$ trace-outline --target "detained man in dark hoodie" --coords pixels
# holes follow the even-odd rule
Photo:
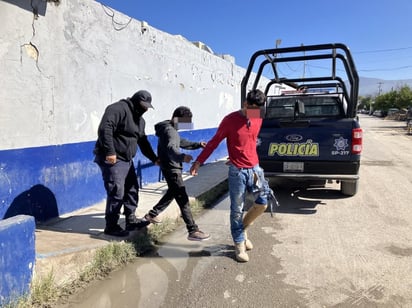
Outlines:
[[[163,121],[155,125],[155,132],[158,139],[158,146],[157,151],[160,161],[161,170],[168,186],[167,192],[151,210],[145,215],[144,220],[153,223],[160,223],[161,221],[157,216],[169,206],[171,202],[175,199],[179,207],[188,232],[188,240],[197,241],[208,240],[210,235],[200,231],[193,218],[188,197],[182,176],[182,162],[188,163],[192,160],[192,156],[180,152],[180,148],[188,150],[193,150],[206,147],[206,142],[194,142],[181,138],[178,133],[179,129],[192,129],[192,113],[188,107],[182,106],[173,111],[172,119]]]
[[[105,188],[107,193],[105,216],[106,224],[104,234],[115,236],[127,236],[130,231],[146,226],[148,223],[140,220],[136,218],[135,214],[138,203],[138,194],[139,188],[134,166],[133,159],[136,154],[138,145],[143,155],[155,163],[158,163],[158,159],[151,146],[145,133],[145,121],[142,116],[149,108],[153,108],[151,103],[152,99],[151,95],[148,91],[140,90],[134,94],[131,98],[123,99],[106,107],[98,129],[98,138],[96,142],[94,151],[95,157],[95,161],[101,169]],[[124,213],[126,221],[124,230],[118,223],[122,206],[124,206]]]

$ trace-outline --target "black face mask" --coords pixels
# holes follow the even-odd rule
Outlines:
[[[135,105],[135,109],[136,115],[139,119],[148,109],[144,107],[140,104],[136,104],[138,105]]]

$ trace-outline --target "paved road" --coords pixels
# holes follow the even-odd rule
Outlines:
[[[228,208],[228,198],[221,200],[214,209],[206,211],[198,221],[201,227],[211,232],[213,237],[210,241],[202,243],[187,242],[184,229],[178,230],[166,238],[164,243],[154,255],[146,257],[111,275],[110,279],[97,283],[76,296],[66,307],[291,307],[412,307],[412,198],[411,194],[412,174],[412,137],[405,134],[402,123],[362,115],[361,124],[364,129],[364,150],[362,158],[360,189],[356,196],[349,198],[341,197],[338,184],[328,184],[326,189],[295,190],[287,187],[277,191],[281,206],[273,219],[267,212],[251,227],[250,236],[256,247],[250,254],[251,261],[245,264],[234,262],[233,248],[229,233]]]

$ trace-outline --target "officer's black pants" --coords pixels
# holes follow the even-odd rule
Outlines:
[[[124,161],[118,160],[114,165],[108,164],[102,161],[95,161],[101,169],[105,188],[107,193],[105,216],[106,222],[106,227],[110,228],[116,226],[118,222],[122,205],[124,205],[124,213],[126,220],[134,218],[138,202],[138,194],[139,188],[136,174],[133,161],[126,162]]]

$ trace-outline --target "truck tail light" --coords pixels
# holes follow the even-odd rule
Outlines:
[[[352,154],[360,154],[362,151],[362,146],[363,132],[361,128],[356,128],[352,130]]]

